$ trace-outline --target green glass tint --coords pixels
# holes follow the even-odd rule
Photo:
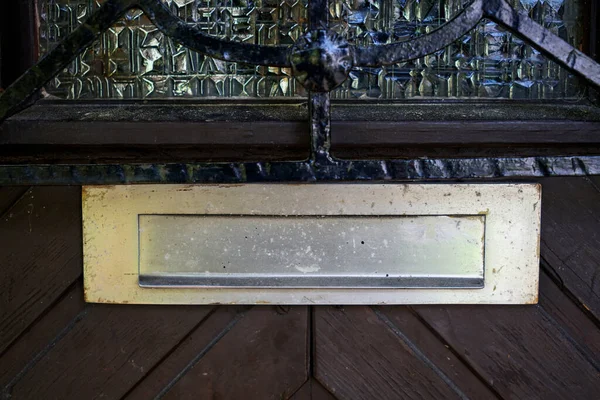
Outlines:
[[[51,94],[66,99],[118,99],[220,97],[286,97],[305,96],[306,92],[293,78],[288,68],[260,67],[219,61],[189,50],[163,35],[138,10],[132,10],[48,84],[47,91]],[[527,99],[577,98],[581,91],[576,78],[545,58],[514,35],[489,22],[482,22],[472,31],[454,44],[427,57],[382,68],[356,68],[346,82],[332,93],[332,98],[351,99],[394,99],[432,97],[481,97]],[[208,34],[250,43],[290,45],[306,31],[306,0],[162,0],[169,6],[172,12],[189,23],[200,27]],[[367,46],[406,40],[431,31],[452,18],[469,0],[332,0],[330,8],[330,27],[353,43]],[[40,47],[43,55],[89,16],[103,2],[91,0],[42,0],[40,6]],[[582,38],[580,0],[512,0],[514,7],[526,10],[533,19],[578,48]]]

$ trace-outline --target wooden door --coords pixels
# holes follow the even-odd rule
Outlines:
[[[0,391],[2,399],[146,399],[150,398],[237,399],[432,399],[461,398],[600,399],[600,177],[585,178],[549,178],[541,180],[543,187],[540,305],[508,306],[339,306],[335,307],[233,306],[151,306],[85,304],[82,289],[80,187],[0,187]]]

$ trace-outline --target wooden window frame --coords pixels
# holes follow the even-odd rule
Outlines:
[[[40,176],[37,166],[57,164],[74,165],[175,163],[183,165],[194,162],[237,162],[261,160],[265,163],[305,159],[310,149],[309,122],[307,118],[308,101],[303,99],[152,101],[66,101],[43,99],[0,124],[0,166],[32,166],[27,174],[16,176],[0,172],[0,181],[4,183],[78,183],[65,177]],[[598,93],[590,89],[587,98],[577,101],[449,100],[442,99],[399,101],[332,102],[332,153],[340,159],[417,159],[440,158],[587,156],[600,154],[600,113]],[[12,81],[35,62],[38,45],[35,0],[25,0],[0,4],[0,87]],[[582,50],[598,61],[600,6],[597,1],[587,0],[582,3],[589,10]],[[569,171],[537,171],[542,175],[570,175]],[[97,173],[94,182],[113,182]]]

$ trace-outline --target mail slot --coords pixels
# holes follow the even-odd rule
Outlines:
[[[86,301],[94,302],[164,304],[263,304],[333,304],[532,303],[537,301],[539,262],[540,187],[534,184],[280,184],[92,186],[83,188],[84,280]]]
[[[139,215],[139,283],[145,287],[271,287],[308,288],[335,287],[376,288],[443,287],[472,288],[483,287],[485,216],[281,216],[221,215]]]

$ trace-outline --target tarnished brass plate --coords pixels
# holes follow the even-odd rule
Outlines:
[[[84,274],[86,301],[97,302],[177,304],[234,303],[328,304],[417,303],[531,303],[537,300],[540,199],[540,186],[529,184],[265,184],[242,185],[145,185],[83,188],[84,250]]]

